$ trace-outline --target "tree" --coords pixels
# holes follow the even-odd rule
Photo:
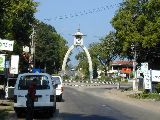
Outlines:
[[[4,39],[8,39],[15,40],[17,44],[22,45],[29,45],[30,40],[29,37],[32,31],[31,30],[32,26],[31,25],[34,21],[34,14],[36,11],[36,9],[37,3],[32,1],[33,0],[20,0],[22,1],[16,0],[1,0],[0,3],[0,28],[1,26],[0,33],[0,37]]]
[[[98,60],[101,65],[102,65],[106,75],[107,75],[108,67],[109,69],[110,63],[111,61],[115,60],[120,53],[120,51],[121,47],[119,47],[120,43],[118,39],[116,39],[115,34],[114,32],[110,32],[105,38],[100,39],[100,43],[90,45],[90,51],[92,58]],[[96,63],[95,65],[97,65]]]
[[[160,43],[160,8],[159,10],[160,5],[160,1],[158,0],[125,0],[121,5],[120,9],[118,10],[116,14],[113,18],[112,20],[112,24],[116,31],[116,36],[119,41],[121,41],[122,53],[125,55],[130,56],[134,56],[132,55],[131,54],[131,44],[134,44],[136,48],[138,56],[137,57],[137,61],[140,62],[149,62],[150,68],[156,68],[153,66],[158,66],[154,64],[157,63],[156,60],[160,60],[160,50],[157,49],[157,47]]]
[[[66,45],[66,41],[56,32],[55,28],[50,25],[48,25],[42,22],[37,21],[37,24],[35,26],[35,32],[36,32],[34,40],[36,44],[35,51],[36,66],[44,69],[45,65],[47,69],[47,72],[52,74],[57,72],[60,71],[62,64],[65,53],[68,48]]]
[[[88,70],[89,66],[89,63],[85,61],[89,61],[87,59],[86,53],[83,51],[81,52],[77,55],[75,57],[79,62],[77,68],[78,70],[78,68],[81,69],[82,74],[86,77],[84,78],[89,78],[89,68]]]
[[[29,44],[31,40],[29,37],[32,31],[32,24],[34,23],[35,17],[34,19],[34,14],[36,11],[36,7],[38,4],[39,3],[32,1],[34,0],[0,0],[0,38],[4,39],[13,40],[14,40],[14,51],[11,53],[12,52],[8,52],[9,56],[11,55],[9,54],[16,54],[20,55],[20,65],[21,69],[24,69],[24,64],[26,64],[26,62],[23,58],[22,53],[22,46],[27,45],[29,46]]]

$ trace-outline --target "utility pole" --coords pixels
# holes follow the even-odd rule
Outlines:
[[[32,28],[31,41],[31,68],[34,68],[35,66],[35,40],[34,42],[35,30],[33,25],[32,27],[34,28]]]
[[[137,90],[136,79],[137,79],[136,76],[136,57],[137,55],[135,45],[133,45],[132,43],[131,48],[134,53],[133,64],[133,90]]]

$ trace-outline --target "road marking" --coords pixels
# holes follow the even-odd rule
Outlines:
[[[113,109],[108,106],[104,104],[103,103],[102,107],[110,111]]]

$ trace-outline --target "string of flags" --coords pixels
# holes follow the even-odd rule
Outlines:
[[[96,8],[94,8],[89,10],[85,10],[78,12],[67,14],[66,14],[62,16],[58,16],[54,17],[54,20],[60,20],[72,18],[86,15],[93,14],[100,12],[102,12],[114,7],[119,7],[120,4],[115,4],[111,5],[108,5],[110,6],[106,5]],[[50,19],[44,19],[47,20],[52,20]]]

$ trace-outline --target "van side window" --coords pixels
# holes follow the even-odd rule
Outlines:
[[[52,77],[52,80],[54,80],[56,84],[61,84],[60,78],[58,77]]]
[[[8,86],[10,87],[14,87],[16,83],[16,78],[11,78],[9,79],[8,80]]]
[[[24,90],[28,89],[27,86],[27,84],[25,80],[21,79],[20,79],[18,87],[19,90],[23,90],[24,88]]]
[[[43,87],[47,89],[50,89],[49,82],[50,81],[44,80],[42,82]]]

